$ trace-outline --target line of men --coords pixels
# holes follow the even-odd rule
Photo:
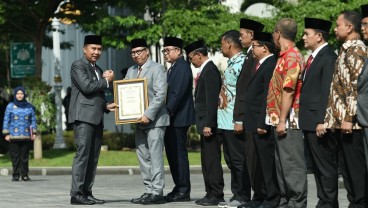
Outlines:
[[[159,204],[169,202],[190,201],[191,186],[190,181],[188,155],[186,147],[188,128],[194,123],[200,136],[202,170],[206,193],[204,197],[195,201],[196,205],[247,208],[263,208],[284,207],[307,208],[307,187],[306,164],[304,153],[305,143],[310,152],[317,188],[318,203],[316,207],[338,207],[338,167],[342,173],[350,207],[368,207],[368,200],[368,143],[368,68],[367,49],[360,37],[368,41],[368,5],[362,5],[362,15],[352,11],[341,12],[336,21],[335,34],[337,39],[343,43],[337,55],[328,43],[328,36],[332,23],[323,19],[305,18],[304,47],[312,52],[306,63],[295,43],[297,32],[297,24],[293,19],[285,18],[278,21],[272,34],[263,31],[264,25],[259,22],[245,18],[240,20],[240,31],[229,30],[221,35],[221,51],[228,60],[228,65],[222,76],[216,65],[208,58],[208,51],[202,39],[183,47],[183,40],[175,37],[165,37],[163,53],[167,62],[172,64],[166,72],[163,66],[151,60],[147,43],[144,39],[131,40],[131,56],[136,64],[128,69],[125,79],[146,78],[148,85],[149,106],[138,120],[135,142],[145,191],[140,197],[132,199],[133,204]],[[78,197],[84,191],[75,189],[71,194],[73,204],[84,204],[105,203],[92,195],[94,172],[87,188],[87,197]],[[233,196],[228,200],[224,200],[224,182],[221,161],[221,145],[223,145],[224,158],[231,172],[231,189]],[[165,148],[175,187],[164,197],[163,190],[165,184],[163,154]],[[194,80],[189,63],[184,59],[183,48],[189,62],[200,70]],[[109,71],[101,75],[95,75],[105,78],[108,86],[114,76]],[[117,106],[109,103],[105,110],[113,110]],[[75,132],[80,128],[78,123],[74,126]],[[193,81],[195,86],[193,99]],[[243,55],[243,48],[248,52]],[[101,88],[106,88],[106,82]]]

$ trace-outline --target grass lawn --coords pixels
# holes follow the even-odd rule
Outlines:
[[[75,151],[63,150],[43,150],[43,159],[37,160],[33,160],[33,152],[30,153],[31,158],[30,161],[30,167],[58,167],[65,166],[67,167],[72,165],[73,158],[75,154]],[[99,166],[134,166],[139,165],[135,151],[101,151],[99,162]],[[200,152],[189,152],[189,157],[190,165],[201,165],[200,158]],[[12,167],[11,163],[10,156],[6,154],[0,158],[0,167]],[[165,165],[168,165],[167,160],[165,155]],[[224,161],[221,162],[225,165]]]

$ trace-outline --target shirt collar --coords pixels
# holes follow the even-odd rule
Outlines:
[[[328,45],[327,41],[326,43],[325,43],[320,46],[315,50],[313,51],[311,55],[312,55],[313,59],[314,59],[322,48]]]
[[[259,66],[260,65],[269,57],[273,56],[275,54],[269,54],[269,55],[259,60],[258,64],[259,62]]]
[[[210,61],[212,60],[208,59],[204,62],[203,63],[199,68],[198,74],[199,73],[201,73],[206,64]]]
[[[234,55],[234,56],[227,60],[229,61],[227,61],[228,65],[229,65],[235,62],[237,58],[241,56],[242,54],[242,52],[238,52],[240,53]]]
[[[346,50],[350,47],[354,45],[356,45],[363,44],[364,46],[364,42],[362,40],[356,39],[352,39],[354,40],[347,40],[347,41],[343,43],[342,47],[345,51]]]

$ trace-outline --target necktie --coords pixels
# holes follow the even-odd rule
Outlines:
[[[140,66],[139,65],[138,70],[137,78],[139,78],[140,74],[142,70],[142,67]]]
[[[196,77],[195,77],[194,82],[195,88],[197,86],[197,82],[200,76],[200,72],[198,72]]]
[[[255,73],[259,68],[260,65],[259,61],[256,65],[255,69]]]
[[[313,56],[311,55],[310,55],[307,61],[307,64],[305,70],[305,74],[306,74],[313,60]]]

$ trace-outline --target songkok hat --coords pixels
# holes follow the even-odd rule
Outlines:
[[[102,37],[98,35],[87,35],[86,37],[85,35],[84,44],[84,45],[89,44],[93,44],[102,45]]]
[[[305,24],[305,28],[314,29],[316,29],[321,30],[327,33],[329,33],[332,23],[332,22],[326,20],[314,18],[305,18],[304,20]]]
[[[183,40],[179,38],[173,37],[165,37],[164,40],[164,47],[168,46],[172,46],[180,48],[184,47],[183,46]]]
[[[254,35],[253,40],[267,42],[271,43],[273,42],[273,38],[271,33],[264,32],[260,32],[256,31],[255,33],[254,31]]]
[[[362,17],[363,18],[368,17],[368,4],[364,5],[361,5]]]
[[[131,48],[134,49],[132,48],[142,47],[146,47],[146,48],[148,47],[147,44],[146,40],[142,39],[133,39],[131,42]]]
[[[264,25],[262,23],[252,20],[244,18],[241,18],[240,21],[240,28],[248,29],[254,31],[262,31],[264,27]]]
[[[200,48],[205,48],[205,45],[203,40],[199,40],[194,42],[193,42],[185,47],[184,49],[186,52],[188,54],[193,51]]]

